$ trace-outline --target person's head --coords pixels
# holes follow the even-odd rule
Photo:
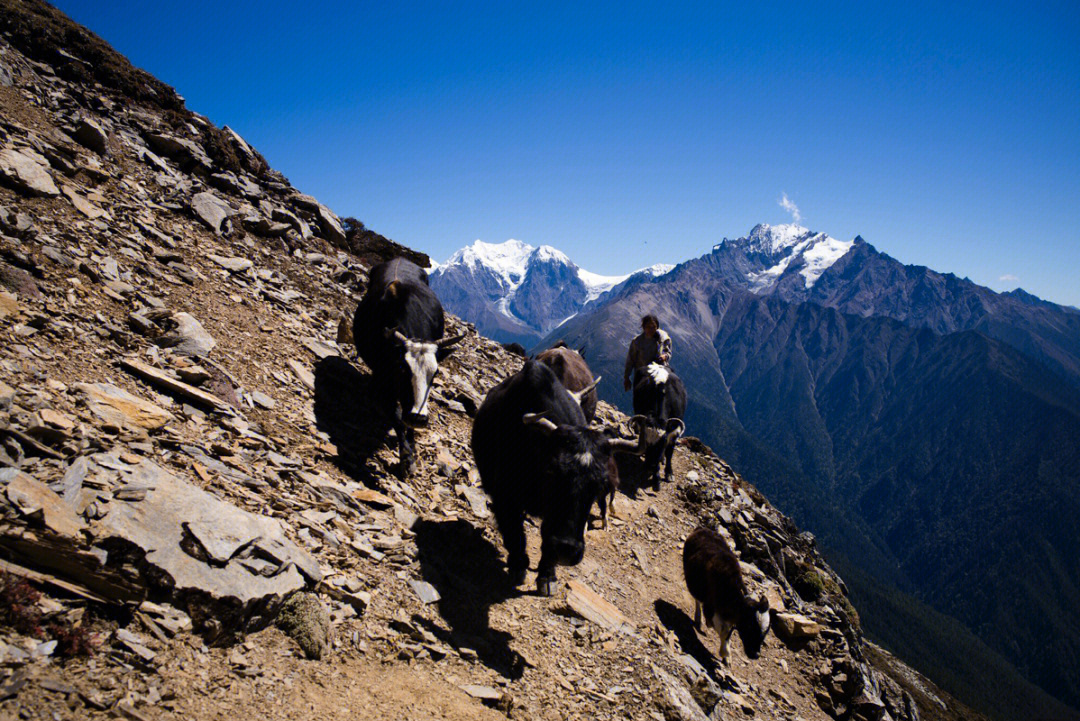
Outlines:
[[[652,337],[657,331],[659,327],[659,322],[657,316],[653,314],[649,314],[642,317],[641,322],[641,326],[643,331],[647,337]]]

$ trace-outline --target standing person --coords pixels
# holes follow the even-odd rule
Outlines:
[[[637,382],[640,375],[650,363],[657,363],[663,365],[667,365],[671,357],[672,349],[672,342],[670,336],[663,330],[659,328],[659,322],[657,316],[653,314],[647,314],[641,320],[642,333],[635,337],[630,344],[624,368],[624,390],[629,391]],[[631,381],[631,373],[633,373],[633,385]]]

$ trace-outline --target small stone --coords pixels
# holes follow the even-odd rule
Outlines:
[[[81,213],[88,218],[92,220],[105,216],[106,212],[102,209],[94,204],[78,193],[75,189],[68,185],[62,185],[62,193],[69,199],[74,207]]]
[[[259,391],[255,391],[251,393],[251,398],[254,403],[260,407],[268,410],[272,410],[276,407],[277,403],[273,398]]]
[[[304,345],[319,359],[340,355],[339,349],[332,343],[315,338],[311,338],[304,341]]]
[[[175,327],[169,332],[157,339],[156,343],[161,346],[174,348],[180,354],[193,356],[205,356],[216,346],[216,341],[203,327],[199,321],[188,313],[180,312],[172,315],[171,320]]]
[[[83,118],[79,122],[73,135],[74,139],[82,145],[99,154],[105,154],[107,150],[107,144],[108,136],[104,129],[95,121],[91,119]]]
[[[442,598],[439,592],[429,583],[425,581],[414,580],[410,579],[409,583],[419,598],[425,605],[437,602]]]
[[[499,703],[504,697],[504,693],[492,687],[488,686],[469,684],[459,686],[463,691],[471,697],[482,701]]]
[[[40,482],[26,474],[16,471],[13,478],[6,485],[6,496],[20,512],[28,516],[39,514],[45,526],[57,534],[71,538],[77,537],[85,524],[63,500],[53,491]]]
[[[805,616],[795,613],[774,613],[772,623],[775,631],[782,639],[796,641],[815,637],[819,635],[823,629],[821,625]]]
[[[307,387],[313,391],[315,388],[315,380],[314,375],[305,365],[294,359],[289,359],[287,363],[299,380]]]
[[[352,492],[352,497],[364,503],[378,507],[387,508],[395,505],[393,500],[387,496],[371,489],[366,488],[362,488]]]
[[[122,645],[146,661],[150,661],[154,659],[156,654],[145,645],[141,638],[130,632],[125,629],[118,629],[115,634],[116,638]]]
[[[632,622],[613,605],[591,589],[578,581],[570,580],[568,584],[570,590],[567,596],[567,604],[572,611],[581,617],[607,630],[628,634],[635,634],[635,628]]]
[[[325,206],[320,204],[317,214],[320,227],[325,238],[335,245],[342,247],[346,240],[346,236],[336,215]]]
[[[13,403],[15,396],[15,390],[1,381],[0,382],[0,410],[6,411],[10,409]]]
[[[20,312],[21,308],[16,296],[4,290],[0,290],[0,320],[16,316]]]
[[[210,380],[212,376],[205,368],[197,365],[177,369],[177,374],[184,382],[194,386],[198,386]]]
[[[74,429],[75,423],[67,416],[52,409],[45,408],[40,411],[39,415],[43,423],[54,428],[64,431],[70,431]]]
[[[253,268],[253,263],[250,259],[235,257],[224,257],[212,254],[208,254],[208,258],[220,266],[233,273],[241,273]]]
[[[477,518],[484,519],[490,516],[487,497],[485,493],[479,488],[460,484],[455,489],[460,496],[466,499],[469,504],[472,511]]]

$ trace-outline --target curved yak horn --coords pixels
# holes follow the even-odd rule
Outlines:
[[[609,444],[612,450],[618,452],[623,452],[634,453],[638,452],[641,445],[639,436],[639,440],[633,440],[618,438],[610,439]]]
[[[543,413],[527,413],[522,416],[522,423],[529,425],[535,425],[546,433],[550,433],[555,431],[559,428],[555,423],[548,419],[543,417]]]
[[[615,438],[608,441],[613,451],[639,454],[644,451],[646,440],[642,426],[637,427],[637,438],[634,440]],[[639,418],[644,419],[644,416],[635,416],[632,421]]]
[[[665,440],[669,443],[681,437],[685,431],[685,423],[680,419],[676,418],[668,419],[667,426],[667,432],[665,435]]]
[[[579,391],[568,391],[575,401],[580,405],[584,396],[594,389],[596,388],[602,377],[603,376],[598,376],[590,385]]]
[[[404,345],[408,339],[401,331],[396,328],[386,328],[384,332],[385,337],[393,340],[400,345]]]
[[[439,348],[445,348],[453,345],[459,342],[466,337],[466,333],[461,333],[461,334],[447,338],[444,338],[436,342]]]
[[[644,415],[639,414],[632,417],[629,422],[632,427],[642,427],[648,422],[648,417]]]

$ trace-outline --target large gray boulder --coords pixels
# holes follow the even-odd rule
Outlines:
[[[125,487],[146,490],[141,500],[113,500],[106,513],[94,526],[95,545],[110,552],[106,565],[131,562],[148,582],[169,596],[173,604],[187,611],[196,625],[214,636],[233,629],[262,627],[271,621],[286,597],[322,579],[316,560],[287,538],[279,521],[247,512],[175,476],[150,461],[144,461],[124,475]]]

